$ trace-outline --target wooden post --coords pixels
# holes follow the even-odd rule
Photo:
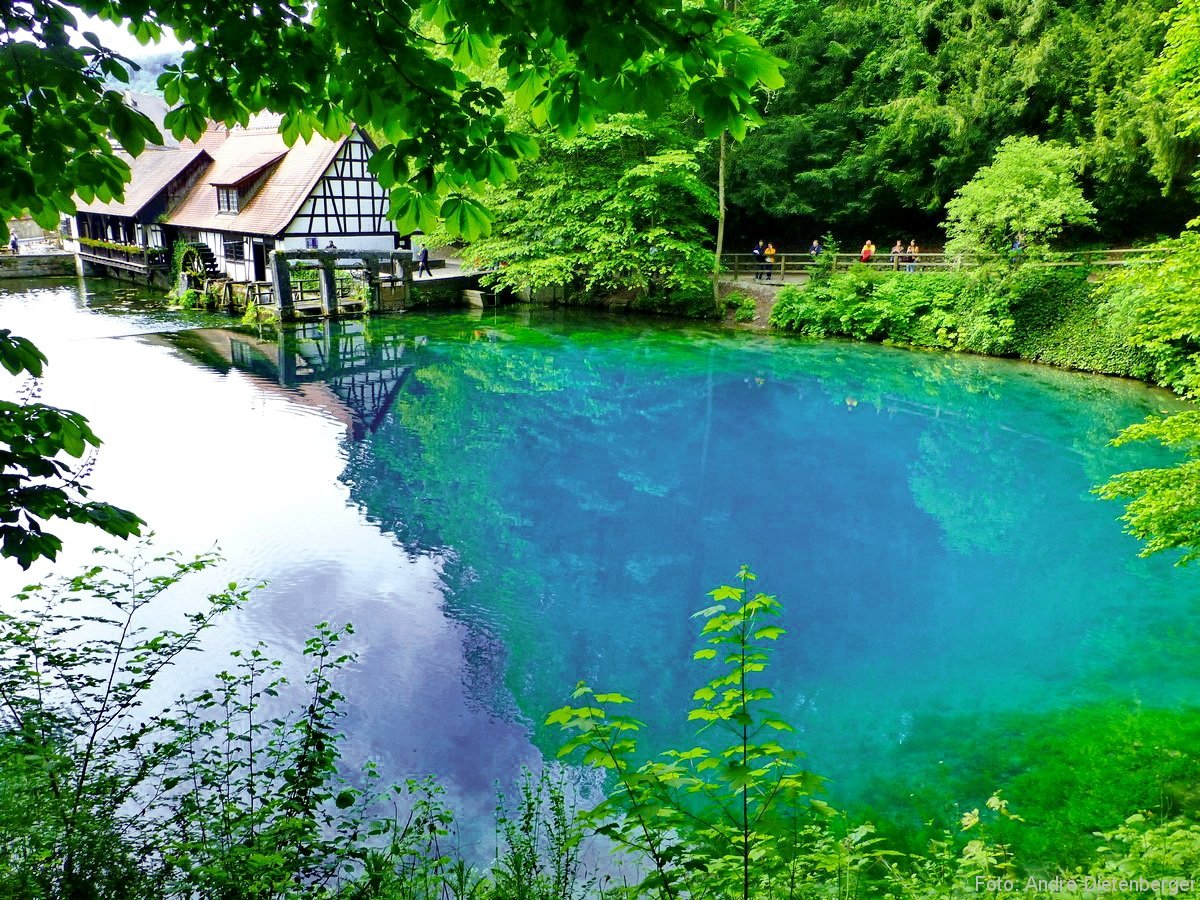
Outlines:
[[[321,254],[319,258],[321,265],[321,291],[322,311],[326,317],[335,317],[338,313],[337,287],[335,273],[335,260],[331,255]]]
[[[293,297],[291,287],[290,268],[286,258],[280,255],[279,251],[273,250],[269,253],[268,261],[271,272],[275,297],[278,311],[281,321],[288,321],[294,318]]]
[[[297,384],[297,372],[296,357],[298,353],[298,342],[294,331],[289,330],[280,330],[277,345],[277,363],[279,382],[282,386],[289,387]],[[291,309],[290,299],[288,309]]]
[[[381,267],[381,258],[376,255],[367,253],[362,257],[367,276],[367,292],[363,311],[364,315],[370,315],[377,306],[380,287],[379,279]]]

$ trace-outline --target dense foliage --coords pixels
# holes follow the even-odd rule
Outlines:
[[[1190,229],[1174,240],[1158,244],[1162,257],[1111,274],[1099,290],[1106,318],[1147,358],[1153,379],[1194,399],[1200,395],[1200,235]],[[1126,429],[1116,441],[1152,440],[1185,452],[1185,461],[1176,466],[1124,473],[1102,487],[1102,496],[1127,501],[1125,519],[1131,532],[1146,542],[1145,553],[1179,549],[1183,563],[1200,558],[1200,415],[1193,409],[1162,419],[1153,419]]]
[[[953,254],[986,252],[997,253],[1011,249],[1014,254],[1027,253],[1046,247],[1069,225],[1082,226],[1092,223],[1095,207],[1083,197],[1077,179],[1081,154],[1064,146],[1040,143],[1035,138],[1010,138],[1001,142],[991,163],[978,171],[946,205],[946,252]]]
[[[0,619],[0,787],[0,896],[30,898],[214,898],[335,897],[380,900],[449,898],[559,900],[594,897],[784,898],[885,895],[897,898],[962,896],[983,881],[1020,883],[1034,897],[1055,896],[1054,879],[1161,879],[1165,893],[1200,862],[1200,828],[1166,810],[1134,812],[1097,835],[1082,837],[1084,864],[1062,872],[1052,863],[1029,867],[1018,850],[1034,830],[997,790],[919,848],[900,848],[867,823],[840,813],[819,799],[820,781],[772,736],[791,727],[770,710],[769,647],[783,638],[777,597],[749,589],[752,572],[710,592],[695,660],[709,671],[687,718],[698,725],[694,742],[646,761],[636,754],[642,723],[621,711],[631,699],[582,686],[548,720],[568,732],[562,752],[609,773],[606,800],[579,814],[561,782],[525,775],[514,803],[499,799],[497,857],[479,869],[453,852],[453,815],[430,780],[382,787],[372,766],[350,781],[338,773],[340,696],[331,680],[353,657],[339,648],[351,630],[320,625],[303,649],[308,678],[290,688],[265,646],[233,652],[233,666],[196,694],[182,697],[157,714],[145,708],[157,678],[195,649],[215,619],[246,600],[248,592],[233,584],[163,631],[146,627],[158,597],[213,561],[166,556],[96,567],[55,587],[30,589]],[[612,866],[584,859],[584,841],[597,833],[628,858],[615,881]]]
[[[1124,327],[1104,314],[1090,287],[1087,269],[1007,265],[966,272],[924,273],[883,273],[857,266],[848,273],[781,290],[770,317],[773,327],[814,336],[841,336],[920,347],[1019,357],[1085,371],[1143,377],[1150,373],[1150,360],[1142,348],[1130,345]]]
[[[1175,6],[1176,37],[1195,27],[1194,13],[1168,0],[1055,0],[925,0],[911,5],[858,1],[832,4],[806,0],[751,0],[740,7],[753,34],[789,64],[786,84],[765,107],[766,124],[731,152],[731,213],[742,232],[757,232],[768,222],[811,230],[892,227],[908,233],[930,231],[955,191],[991,160],[1002,139],[1021,135],[1061,143],[1079,150],[1087,197],[1098,209],[1098,222],[1107,236],[1144,234],[1182,224],[1193,207],[1185,192],[1195,165],[1197,134],[1175,127],[1187,118],[1179,111],[1194,79],[1194,60],[1183,48],[1168,53],[1148,80],[1147,71],[1164,46],[1163,11]],[[805,232],[784,240],[802,248],[811,237]]]
[[[691,312],[697,300],[711,308],[709,278],[712,254],[706,247],[715,210],[713,191],[701,180],[697,141],[667,125],[654,124],[642,116],[619,116],[606,120],[587,133],[568,138],[543,134],[540,160],[515,183],[489,192],[484,199],[497,216],[491,236],[472,243],[468,257],[475,266],[496,269],[489,281],[498,288],[534,295],[545,289],[562,288],[575,300],[623,294],[634,298],[635,304]]]
[[[42,0],[4,8],[5,39],[0,42],[0,222],[30,209],[43,226],[55,227],[60,212],[74,211],[73,196],[109,198],[120,195],[130,169],[115,154],[110,135],[135,155],[157,134],[152,124],[105,86],[105,78],[127,80],[129,63],[90,36],[84,50],[69,45],[76,11],[129,23],[134,35],[147,42],[169,28],[193,46],[158,81],[171,110],[165,124],[178,137],[200,137],[210,119],[243,124],[262,109],[283,113],[283,133],[290,142],[318,133],[337,138],[355,121],[383,138],[371,169],[390,194],[401,231],[441,219],[451,232],[473,238],[489,229],[490,214],[471,193],[476,186],[513,177],[515,161],[537,155],[536,142],[510,129],[504,108],[510,97],[535,120],[569,137],[606,112],[644,110],[655,113],[682,96],[713,136],[729,129],[739,138],[757,120],[754,91],[781,86],[777,63],[750,38],[731,28],[730,15],[718,0],[667,6],[643,0],[596,11],[545,0],[523,0],[500,7],[461,0],[378,5],[337,0],[299,8],[285,0],[266,4],[145,3],[132,0],[85,0],[69,4]],[[486,61],[494,61],[502,90],[470,74]]]

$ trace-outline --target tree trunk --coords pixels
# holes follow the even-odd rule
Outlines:
[[[714,307],[719,316],[721,311],[720,292],[721,257],[723,252],[724,235],[726,219],[725,184],[727,132],[722,132],[719,141],[718,187],[718,219],[713,274],[713,295]]]

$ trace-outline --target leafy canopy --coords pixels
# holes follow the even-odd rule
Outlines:
[[[1192,3],[1178,3],[1162,17],[1168,26],[1163,51],[1146,74],[1146,84],[1150,92],[1164,100],[1171,115],[1173,130],[1178,137],[1200,139],[1200,8]]]
[[[1068,225],[1090,225],[1096,208],[1085,199],[1078,181],[1081,159],[1079,152],[1063,145],[1042,142],[1030,137],[1010,137],[1002,141],[991,164],[981,168],[947,205],[946,231],[948,238],[946,249],[951,253],[1004,250],[1018,234],[1029,247],[1047,246]]]
[[[1102,313],[1112,329],[1123,335],[1127,343],[1146,354],[1155,380],[1194,399],[1200,390],[1200,235],[1190,228],[1178,238],[1155,245],[1163,254],[1136,265],[1121,267],[1106,275],[1098,289]],[[1163,418],[1152,418],[1124,430],[1113,443],[1118,445],[1135,441],[1151,441],[1180,452],[1184,458],[1176,464],[1121,473],[1097,490],[1103,498],[1127,501],[1124,519],[1128,531],[1146,543],[1142,555],[1176,549],[1184,551],[1178,562],[1185,563],[1200,558],[1200,412],[1192,409]]]
[[[437,217],[469,239],[483,233],[491,216],[471,191],[482,183],[513,178],[516,162],[537,154],[534,140],[510,129],[504,110],[506,93],[539,124],[570,137],[608,112],[643,110],[656,115],[674,98],[685,96],[711,136],[728,130],[738,139],[758,120],[755,91],[782,86],[778,60],[733,26],[720,0],[661,3],[643,0],[597,6],[560,3],[556,0],[432,0],[381,4],[359,0],[204,3],[188,0],[152,3],[147,0],[33,0],[5,11],[6,39],[0,40],[0,220],[29,208],[44,226],[73,209],[72,195],[105,199],[120,195],[129,170],[107,141],[110,134],[134,155],[155,135],[153,126],[103,85],[105,77],[127,82],[131,63],[93,40],[78,50],[68,42],[77,11],[120,22],[145,43],[172,27],[178,38],[196,45],[158,79],[172,110],[165,124],[177,137],[200,137],[208,120],[245,124],[262,109],[282,114],[287,140],[342,136],[353,121],[383,138],[371,169],[390,194],[400,230],[432,225]],[[502,76],[499,88],[474,76],[494,60]]]
[[[498,286],[520,290],[565,285],[578,294],[629,292],[660,303],[671,297],[694,298],[710,293],[711,252],[706,249],[717,201],[701,175],[700,155],[705,147],[673,128],[640,115],[616,115],[601,122],[589,133],[566,138],[550,133],[540,135],[544,150],[537,166],[524,171],[518,179],[489,192],[484,200],[497,216],[492,234],[472,243],[467,254],[478,267],[497,267],[493,279]]]

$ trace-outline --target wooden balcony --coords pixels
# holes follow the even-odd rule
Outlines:
[[[79,254],[84,260],[146,275],[159,271],[168,270],[170,263],[170,248],[154,247],[120,249],[104,246],[89,245],[81,240],[79,244]]]

